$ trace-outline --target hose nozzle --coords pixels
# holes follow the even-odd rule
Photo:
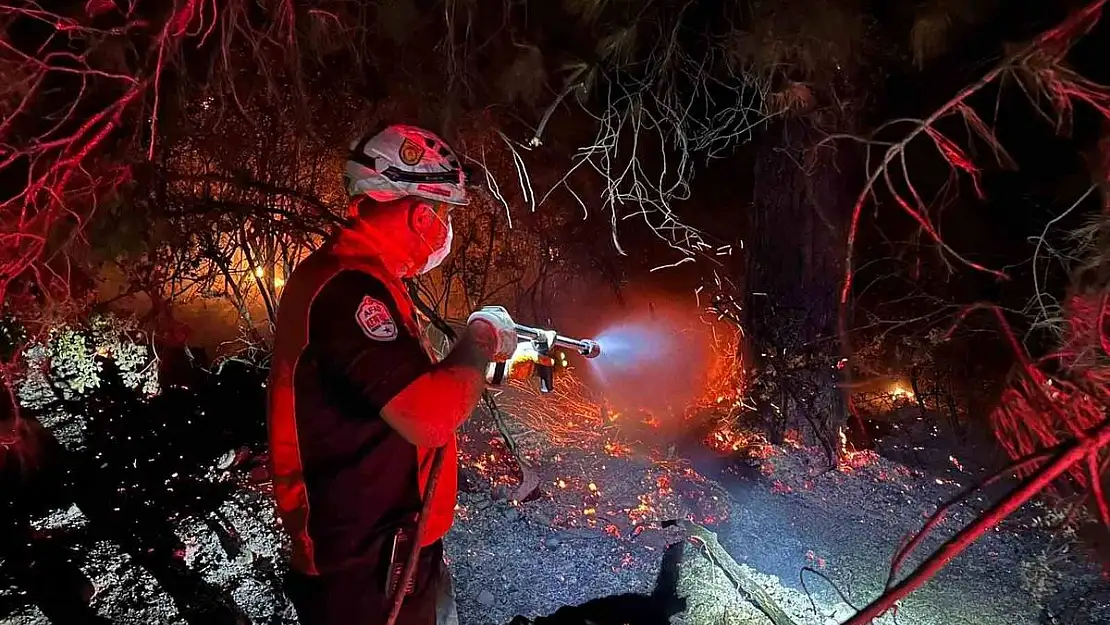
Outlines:
[[[590,339],[581,339],[582,349],[579,353],[588,358],[595,358],[600,355],[601,351],[600,345],[597,341]]]
[[[532,340],[540,339],[549,341],[550,345],[572,350],[587,358],[595,358],[601,354],[600,344],[591,339],[576,339],[563,336],[552,331],[516,324],[517,337]]]

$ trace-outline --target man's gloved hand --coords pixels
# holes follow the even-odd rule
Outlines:
[[[518,343],[515,323],[504,308],[499,306],[486,306],[471,314],[467,321],[469,327],[478,324],[484,324],[489,331],[491,343],[488,347],[490,351],[490,359],[494,362],[506,362],[512,357],[516,350]]]
[[[506,364],[506,378],[514,380],[526,379],[535,375],[535,366],[554,366],[554,359],[550,356],[540,354],[529,340],[519,344],[511,359]]]
[[[554,358],[539,353],[530,341],[519,342],[511,358],[502,363],[491,363],[487,373],[487,382],[494,385],[498,385],[510,380],[522,380],[532,377],[535,373],[536,366],[554,366]]]

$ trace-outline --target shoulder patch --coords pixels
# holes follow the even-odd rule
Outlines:
[[[356,323],[368,338],[378,341],[392,341],[398,337],[398,329],[387,306],[380,301],[369,296],[364,296],[356,312]]]

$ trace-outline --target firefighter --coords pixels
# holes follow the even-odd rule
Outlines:
[[[452,240],[451,212],[468,204],[463,170],[454,152],[437,135],[413,126],[394,125],[352,145],[345,178],[350,196],[349,224],[300,264],[285,285],[278,314],[269,390],[268,420],[274,488],[280,517],[294,547],[285,589],[303,625],[386,623],[396,571],[408,555],[436,447],[445,447],[446,456],[432,500],[417,567],[398,624],[457,623],[451,579],[443,560],[442,538],[453,523],[457,483],[456,428],[473,412],[485,387],[491,363],[524,364],[528,357],[519,351],[513,320],[502,307],[486,307],[470,315],[465,332],[442,361],[436,362],[402,280],[433,270],[450,253]]]

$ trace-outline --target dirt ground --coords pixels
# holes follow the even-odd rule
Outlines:
[[[457,521],[446,542],[463,625],[504,625],[520,615],[544,623],[672,623],[684,625],[752,625],[769,621],[741,596],[719,566],[665,521],[688,518],[716,533],[722,546],[798,625],[834,625],[881,592],[894,548],[938,503],[972,479],[976,470],[947,459],[925,471],[879,456],[850,471],[823,470],[821,453],[789,448],[779,449],[749,466],[727,462],[707,451],[673,449],[651,452],[616,446],[603,449],[553,443],[537,433],[520,431],[522,446],[540,484],[537,496],[520,503],[510,497],[516,471],[488,418],[469,422],[462,437],[463,469]],[[1077,554],[1047,559],[1053,537],[1033,527],[1037,511],[1031,510],[987,536],[901,605],[897,614],[880,620],[891,625],[1018,625],[1110,623],[1110,583]],[[237,488],[212,517],[178,519],[175,530],[185,547],[180,555],[188,571],[200,577],[213,595],[253,624],[294,625],[297,620],[278,589],[285,549],[265,488]],[[116,543],[89,531],[81,510],[71,505],[35,520],[36,531],[58,536],[75,564],[92,581],[91,605],[108,624],[184,624],[179,608],[159,580]],[[34,625],[51,622],[11,580],[0,582],[0,623]],[[973,515],[972,507],[959,510],[926,549]],[[243,477],[212,468],[209,479],[225,482]]]

